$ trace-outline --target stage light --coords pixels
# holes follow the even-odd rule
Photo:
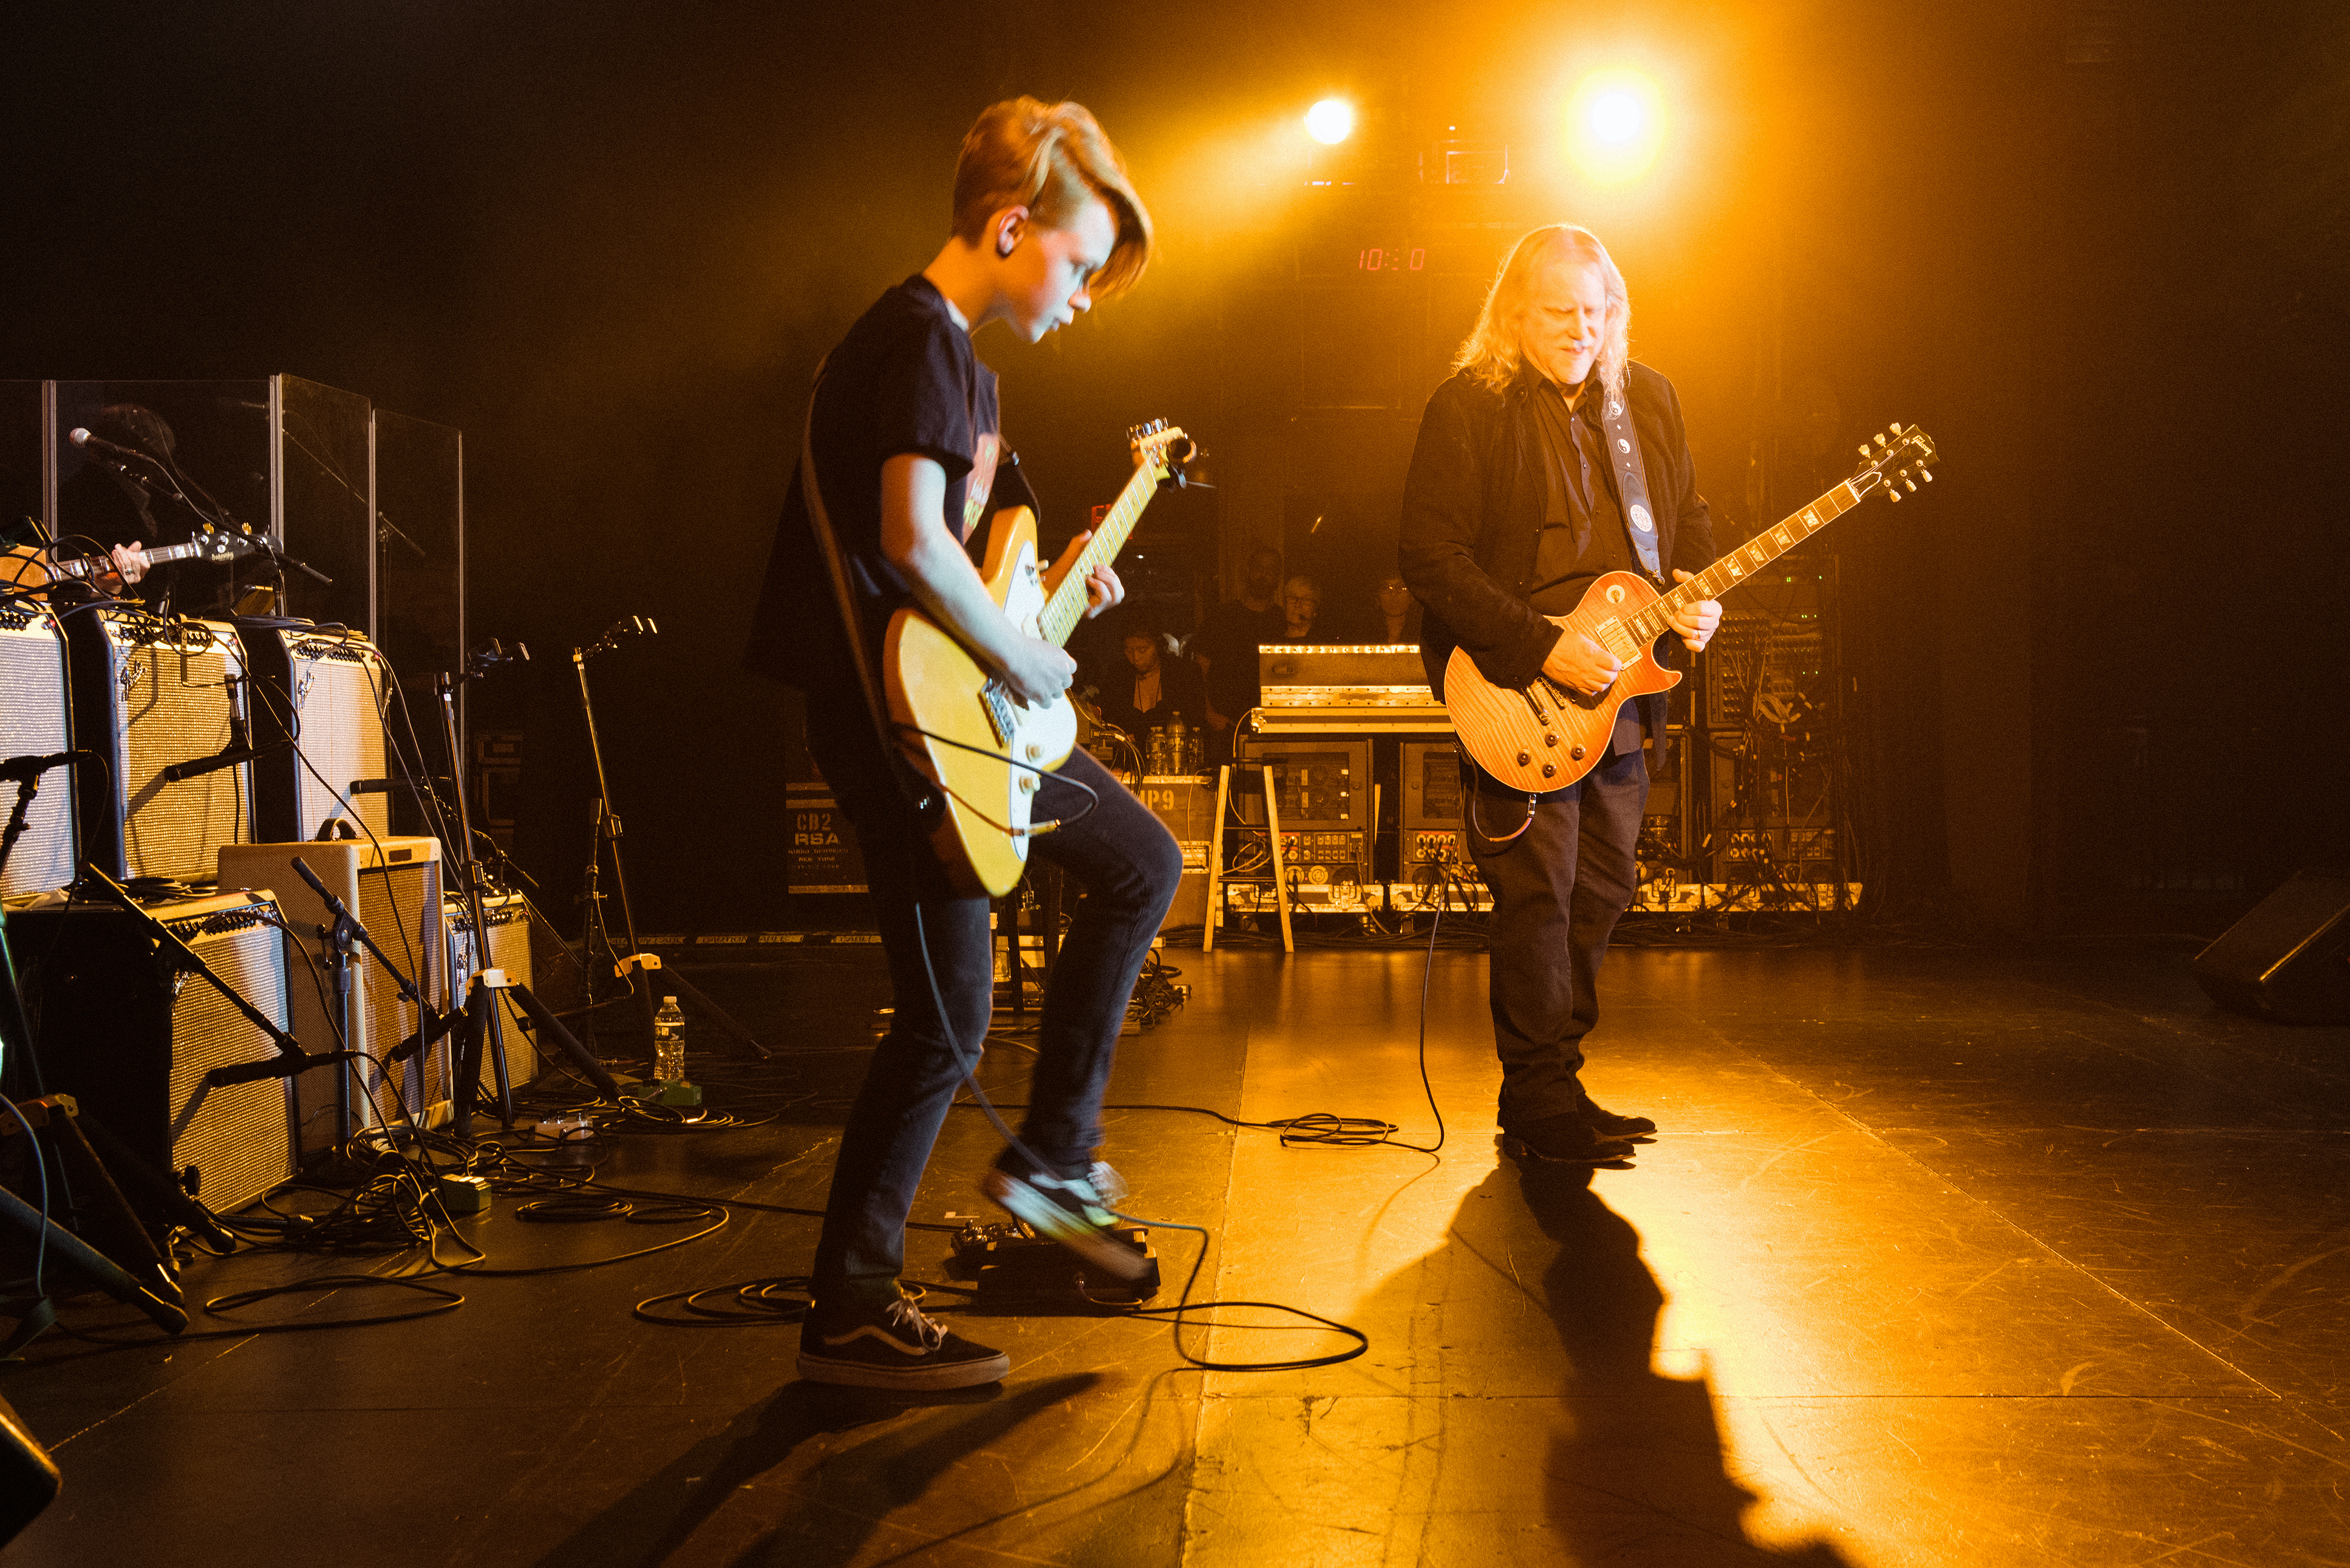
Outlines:
[[[1305,115],[1305,124],[1310,135],[1317,141],[1326,145],[1335,145],[1345,140],[1354,130],[1355,113],[1351,105],[1343,99],[1333,98],[1316,102]]]
[[[1573,97],[1568,111],[1567,139],[1570,157],[1583,174],[1597,184],[1623,184],[1647,171],[1660,151],[1667,130],[1663,97],[1652,80],[1630,69],[1599,71],[1586,77]]]

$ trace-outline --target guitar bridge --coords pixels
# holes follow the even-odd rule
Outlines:
[[[1016,729],[1011,711],[1008,694],[997,680],[990,679],[982,688],[981,697],[1000,750],[1010,747]]]

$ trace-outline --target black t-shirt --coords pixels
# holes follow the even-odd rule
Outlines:
[[[847,560],[868,649],[877,655],[890,615],[912,598],[908,585],[881,552],[880,476],[888,459],[910,453],[934,459],[946,472],[945,519],[969,547],[985,542],[979,522],[1000,507],[1035,504],[1014,460],[1000,454],[996,377],[974,354],[970,338],[935,286],[918,274],[884,294],[855,324],[827,360],[813,398],[810,445],[825,511]],[[857,691],[827,564],[807,516],[802,475],[795,471],[744,657],[749,667],[828,697],[853,701]]]

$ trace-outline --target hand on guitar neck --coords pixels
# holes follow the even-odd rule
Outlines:
[[[1552,683],[1578,693],[1595,696],[1607,690],[1623,674],[1624,663],[1586,634],[1567,626],[1544,659],[1542,675]],[[1691,652],[1701,652],[1719,624],[1722,607],[1718,600],[1701,599],[1674,607],[1667,623]],[[1678,568],[1672,573],[1676,583],[1690,581],[1693,574]]]

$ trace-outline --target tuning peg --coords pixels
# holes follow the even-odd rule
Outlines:
[[[1897,504],[1903,498],[1899,490],[1888,484],[1886,488],[1886,493],[1889,500]]]
[[[1875,438],[1877,445],[1882,449],[1888,445],[1887,435],[1881,432]]]
[[[1912,479],[1904,481],[1907,490],[1914,493],[1919,489],[1917,481]]]
[[[1857,449],[1860,457],[1865,460],[1869,459],[1874,455],[1872,449],[1866,442],[1863,442]]]
[[[1929,483],[1933,482],[1934,476],[1930,470],[1921,469],[1918,476],[1925,482]]]
[[[1891,432],[1895,434],[1898,434],[1902,432],[1903,427],[1897,422],[1892,422],[1888,427]]]

